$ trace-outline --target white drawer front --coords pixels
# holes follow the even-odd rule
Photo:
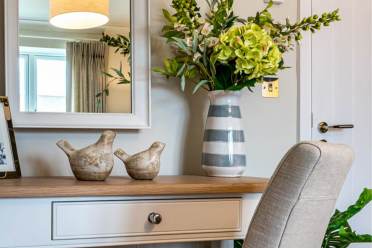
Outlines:
[[[143,201],[113,201],[91,202],[53,202],[53,240],[99,238],[141,236],[169,234],[207,233],[220,232],[236,232],[241,231],[241,199],[218,199],[196,200],[165,200]],[[153,212],[161,214],[163,220],[158,225],[149,223],[148,216]]]

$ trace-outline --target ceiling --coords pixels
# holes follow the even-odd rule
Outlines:
[[[19,16],[20,20],[49,22],[49,0],[19,0]],[[110,0],[110,21],[107,25],[109,26],[128,27],[130,26],[130,0]]]

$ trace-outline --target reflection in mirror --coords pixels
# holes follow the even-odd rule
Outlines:
[[[130,0],[19,0],[19,76],[20,112],[73,112],[96,113],[130,113],[132,108],[132,101],[130,57],[131,48],[130,31]]]

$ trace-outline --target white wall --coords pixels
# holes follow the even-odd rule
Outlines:
[[[166,175],[191,174],[203,175],[200,167],[204,119],[207,108],[207,99],[205,93],[199,93],[195,95],[180,93],[178,84],[175,79],[167,81],[154,73],[152,80],[152,112],[153,128],[149,130],[137,131],[120,131],[115,144],[115,148],[120,147],[131,153],[147,148],[153,141],[158,140],[165,142],[167,146],[162,157],[161,174]],[[260,88],[256,89],[254,94],[245,91],[242,100],[242,109],[244,117],[247,143],[248,165],[246,175],[253,176],[270,177],[279,160],[288,148],[296,142],[297,132],[297,89],[296,66],[296,53],[291,53],[286,58],[286,65],[293,67],[281,73],[281,96],[277,99],[265,99],[260,96]],[[17,130],[16,135],[23,176],[59,176],[72,175],[66,157],[55,145],[56,140],[63,138],[69,140],[75,147],[82,147],[95,141],[101,131],[39,130]],[[162,62],[164,56],[170,50],[159,36],[163,21],[160,9],[169,6],[171,0],[150,0],[151,4],[152,60],[154,66],[159,66]],[[273,7],[274,17],[282,19],[288,17],[293,20],[297,18],[297,0],[286,0],[284,5]],[[237,14],[244,16],[253,14],[264,5],[261,0],[236,0],[235,6]],[[117,161],[112,175],[125,175],[124,167]]]

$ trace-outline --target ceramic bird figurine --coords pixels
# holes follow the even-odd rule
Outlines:
[[[73,173],[78,180],[87,181],[104,181],[110,174],[113,168],[114,163],[112,146],[115,138],[116,137],[116,133],[112,131],[105,131],[96,143],[89,146],[85,148],[78,150],[74,149],[69,142],[65,140],[61,140],[57,142],[57,146],[63,150],[68,157]]]
[[[155,178],[159,174],[160,168],[160,156],[166,144],[159,142],[154,142],[148,150],[141,152],[131,156],[129,155],[121,149],[119,149],[114,153],[118,158],[124,162],[127,171],[130,177],[137,180],[151,180]]]

